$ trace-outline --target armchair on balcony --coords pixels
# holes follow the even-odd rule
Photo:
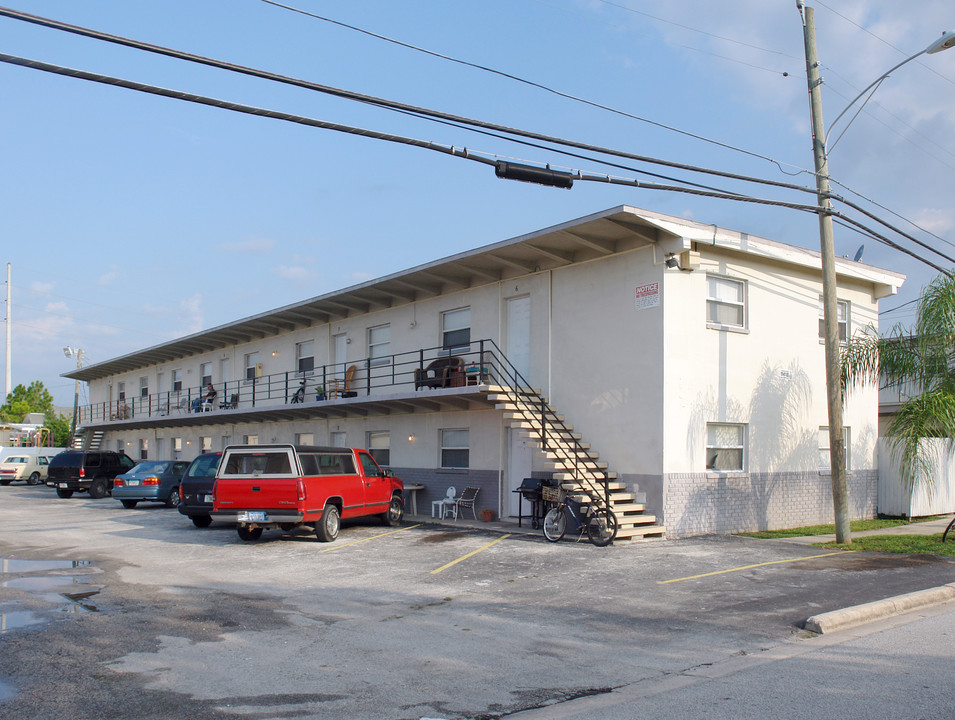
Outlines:
[[[356,371],[356,365],[350,365],[345,371],[343,377],[332,378],[328,383],[326,390],[327,397],[332,398],[337,397],[341,398],[346,397],[351,397],[351,387]]]
[[[416,368],[414,372],[415,390],[422,387],[437,388],[451,387],[464,384],[464,362],[462,358],[457,356],[450,356],[437,358],[424,368]]]

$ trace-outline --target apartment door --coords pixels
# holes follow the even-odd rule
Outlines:
[[[347,337],[345,334],[333,335],[333,341],[332,345],[333,355],[331,359],[333,366],[333,377],[341,380],[344,376],[345,367],[347,356]]]
[[[231,370],[231,358],[224,358],[219,360],[219,380],[223,387],[224,400],[228,399],[228,396],[224,394],[231,390],[230,383],[232,379]]]
[[[505,353],[508,359],[517,371],[525,380],[530,381],[530,296],[506,299],[506,322]]]
[[[521,431],[516,429],[507,429],[508,455],[508,490],[515,490],[519,488],[524,478],[531,476],[534,449],[528,445],[528,439],[520,437]],[[513,517],[517,517],[519,512],[519,504],[522,500],[519,493],[508,492],[509,500],[508,514]],[[523,514],[529,514],[530,510],[528,503],[524,502]]]

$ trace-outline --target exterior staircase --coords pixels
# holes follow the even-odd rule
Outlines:
[[[609,470],[607,463],[599,460],[599,455],[550,406],[538,389],[490,386],[489,397],[503,413],[506,426],[521,431],[520,436],[536,443],[538,452],[553,469],[552,478],[560,482],[562,489],[602,508],[607,500],[618,521],[617,541],[660,539],[664,538],[665,528],[657,523],[655,516],[645,513],[645,493],[631,492],[624,483],[616,481],[616,473]]]
[[[99,450],[104,432],[101,430],[96,430],[89,432],[85,426],[77,429],[70,447],[79,450],[88,451]]]

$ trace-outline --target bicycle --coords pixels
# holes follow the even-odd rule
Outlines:
[[[545,514],[543,525],[543,534],[548,541],[556,542],[562,539],[566,532],[569,518],[573,521],[579,533],[578,540],[586,532],[591,542],[598,547],[604,547],[612,543],[617,533],[618,523],[616,515],[610,509],[602,510],[596,508],[592,502],[581,502],[568,496],[563,489],[545,486],[541,489],[543,501],[557,504]]]

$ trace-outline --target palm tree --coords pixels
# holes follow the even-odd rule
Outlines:
[[[926,289],[919,301],[916,325],[910,331],[897,324],[884,338],[871,332],[853,338],[842,352],[842,384],[844,393],[863,384],[879,384],[883,387],[905,390],[911,397],[901,404],[890,425],[887,441],[905,487],[910,492],[919,478],[924,479],[931,491],[934,480],[931,468],[937,456],[935,443],[922,442],[931,438],[940,438],[950,453],[955,446],[955,367],[952,360],[955,347],[955,276],[939,275]]]

